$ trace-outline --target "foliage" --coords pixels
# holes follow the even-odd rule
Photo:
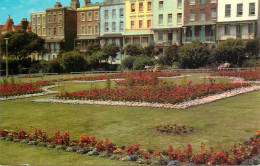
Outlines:
[[[102,51],[99,51],[92,53],[90,57],[90,61],[89,59],[90,63],[90,65],[93,67],[98,66],[99,63],[101,63],[101,60],[105,60],[106,58],[106,54]]]
[[[248,58],[250,59],[245,60],[243,63],[242,67],[246,68],[247,67],[255,67],[259,68],[260,66],[260,59],[252,58]]]
[[[210,74],[213,76],[225,76],[240,77],[244,78],[247,81],[253,81],[260,80],[260,71],[258,70],[251,70],[247,71],[220,71]]]
[[[59,59],[54,59],[50,61],[48,61],[47,66],[47,72],[50,73],[62,73],[63,72],[63,68],[61,64],[61,60]]]
[[[215,52],[216,60],[221,63],[223,62],[227,62],[232,64],[235,65],[241,66],[242,63],[245,59],[245,55],[246,47],[243,41],[244,40],[238,39],[229,39],[225,41],[218,44],[217,49],[216,47]]]
[[[129,56],[125,58],[122,62],[122,66],[127,69],[129,69],[129,70],[133,68],[134,60],[135,62],[136,58],[135,56]]]
[[[195,41],[190,44],[185,45],[181,48],[180,49],[178,53],[180,60],[181,66],[184,68],[197,68],[202,67],[207,64],[207,60],[210,53],[208,48],[207,45],[204,44],[198,41]]]
[[[141,52],[142,56],[153,58],[155,56],[159,54],[159,52],[155,50],[154,51],[154,46],[153,45],[149,45],[141,49]]]
[[[133,68],[135,70],[143,70],[146,65],[150,66],[154,65],[154,61],[152,59],[148,58],[139,57],[134,61]]]
[[[99,43],[95,43],[91,44],[88,44],[87,47],[87,54],[90,56],[95,53],[102,50],[101,49],[101,48]]]
[[[87,61],[84,58],[80,53],[81,52],[74,51],[70,51],[72,52],[67,52],[63,54],[62,55],[62,63],[66,72],[76,72],[85,71],[87,69],[88,65]]]
[[[110,44],[106,46],[105,45],[102,49],[104,53],[105,57],[104,55],[104,59],[106,60],[107,63],[109,58],[111,59],[111,64],[113,60],[115,57],[116,57],[118,52],[120,52],[120,48],[115,44],[113,43],[111,44]]]
[[[9,54],[10,55],[15,55],[18,59],[22,59],[33,53],[37,53],[41,54],[45,52],[45,48],[44,47],[45,41],[36,34],[32,32],[28,32],[23,30],[18,30],[20,31],[14,31],[5,33],[1,38],[1,47],[4,54],[6,51],[6,45],[5,38],[9,38],[8,48]]]
[[[255,58],[259,55],[260,51],[260,37],[257,37],[259,38],[247,40],[245,47],[246,47],[245,50],[246,53],[251,57]]]
[[[166,49],[163,56],[159,58],[159,62],[164,65],[172,66],[173,62],[177,62],[179,60],[178,53],[178,46],[174,44],[175,45],[172,45]]]
[[[128,45],[125,47],[126,55],[135,56],[139,56],[141,53],[141,51],[137,46],[133,45]]]
[[[154,130],[162,133],[168,133],[181,134],[185,134],[193,132],[195,130],[191,127],[189,127],[185,125],[180,125],[176,123],[168,123],[166,124],[155,124],[154,126]]]

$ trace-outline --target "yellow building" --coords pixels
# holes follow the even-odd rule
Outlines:
[[[133,44],[139,47],[145,47],[152,43],[153,36],[152,35],[152,31],[151,31],[153,23],[153,0],[134,0],[136,1],[130,0],[125,0],[125,28],[124,43],[125,45],[132,44]]]

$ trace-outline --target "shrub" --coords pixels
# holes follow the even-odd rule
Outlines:
[[[133,65],[136,59],[136,57],[134,56],[129,56],[125,58],[122,62],[122,66],[127,69],[133,69]]]
[[[134,70],[143,70],[146,65],[150,66],[154,65],[154,61],[149,58],[138,57],[134,62],[133,67]]]
[[[63,68],[61,64],[61,61],[58,59],[54,59],[50,61],[49,61],[47,65],[47,72],[50,73],[62,73],[63,72]]]
[[[69,52],[62,54],[62,63],[66,72],[76,72],[85,71],[87,69],[88,65],[87,61],[84,58],[80,53],[81,52],[72,51],[70,52]]]
[[[126,54],[132,56],[139,56],[141,53],[141,51],[137,46],[133,45],[127,45],[125,48]]]

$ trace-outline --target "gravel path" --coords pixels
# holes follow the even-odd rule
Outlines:
[[[34,97],[46,95],[60,93],[57,91],[52,91],[47,89],[53,88],[58,86],[60,85],[53,85],[49,86],[45,86],[41,88],[44,91],[42,92],[31,94],[26,94],[17,96],[1,97],[0,96],[0,101],[11,100],[17,99],[21,99],[30,97]]]
[[[121,106],[142,107],[166,108],[173,109],[185,109],[189,107],[196,106],[204,104],[218,100],[238,95],[249,92],[260,90],[260,86],[252,86],[248,87],[245,87],[239,88],[221,93],[222,94],[218,94],[207,96],[203,98],[193,100],[177,104],[169,104],[157,103],[139,102],[119,101],[108,101],[88,100],[67,100],[51,98],[39,99],[33,100],[33,102],[57,103],[70,104],[83,104],[100,105]]]

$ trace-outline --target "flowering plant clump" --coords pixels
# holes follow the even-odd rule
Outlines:
[[[67,78],[53,79],[52,82],[69,81],[75,80],[88,81],[102,80],[111,79],[127,78],[132,76],[136,76],[139,75],[139,76],[143,75],[147,75],[147,74],[156,76],[157,77],[172,77],[182,75],[179,73],[172,73],[156,72],[152,73],[154,72],[123,72],[125,73],[108,74],[99,75],[91,76],[85,76],[79,77]]]
[[[48,81],[42,81],[44,82],[27,83],[9,84],[1,84],[0,87],[0,96],[17,96],[25,94],[30,94],[39,92],[43,91],[38,87],[45,86],[53,84],[52,83]]]
[[[159,151],[157,150],[142,150],[139,142],[135,145],[130,145],[123,149],[119,148],[114,144],[112,143],[106,138],[104,142],[102,141],[96,141],[94,137],[90,137],[86,134],[81,135],[80,140],[71,140],[68,132],[64,132],[62,136],[59,131],[56,131],[55,136],[48,138],[45,134],[44,139],[40,139],[43,137],[43,133],[40,129],[35,129],[31,134],[27,134],[28,132],[23,130],[19,132],[9,131],[0,129],[0,134],[1,140],[13,140],[13,142],[17,142],[26,143],[29,141],[34,141],[34,145],[43,145],[44,142],[48,149],[62,146],[65,148],[58,148],[61,150],[68,149],[65,151],[73,152],[77,151],[82,152],[87,149],[81,147],[89,147],[88,149],[93,151],[89,151],[90,155],[94,154],[98,155],[100,153],[104,157],[108,157],[114,154],[117,154],[116,160],[129,161],[140,161],[149,163],[153,162],[165,165],[173,163],[184,164],[190,164],[192,163],[200,165],[238,165],[242,164],[246,159],[250,159],[259,154],[260,148],[260,128],[258,131],[256,136],[252,137],[244,142],[245,143],[234,144],[233,147],[228,150],[223,149],[219,151],[214,151],[212,147],[207,148],[205,143],[201,142],[200,149],[201,147],[201,151],[195,154],[191,144],[187,144],[187,147],[183,149],[175,149],[170,144],[168,150]],[[18,142],[17,139],[21,139]],[[33,145],[29,142],[28,144]]]
[[[223,76],[238,77],[242,77],[247,81],[253,81],[260,80],[260,71],[258,70],[252,70],[248,71],[220,71],[210,74],[213,76]]]
[[[176,134],[186,134],[190,133],[194,131],[194,128],[193,127],[189,127],[185,125],[180,125],[176,123],[168,123],[166,124],[155,124],[154,126],[154,130],[157,132],[171,134],[171,133]]]
[[[98,100],[102,100],[125,101],[146,102],[155,103],[168,103],[173,104],[194,99],[200,97],[225,91],[230,90],[237,88],[251,85],[248,83],[218,83],[216,84],[207,84],[183,85],[173,86],[169,85],[161,86],[146,86],[130,88],[128,87],[122,88],[108,89],[110,88],[102,89],[98,89],[86,90],[78,92],[73,92],[71,93],[67,92],[55,95],[57,98],[64,99],[77,99]]]
[[[28,78],[41,77],[39,75],[35,74],[26,74],[18,77],[21,78]]]

